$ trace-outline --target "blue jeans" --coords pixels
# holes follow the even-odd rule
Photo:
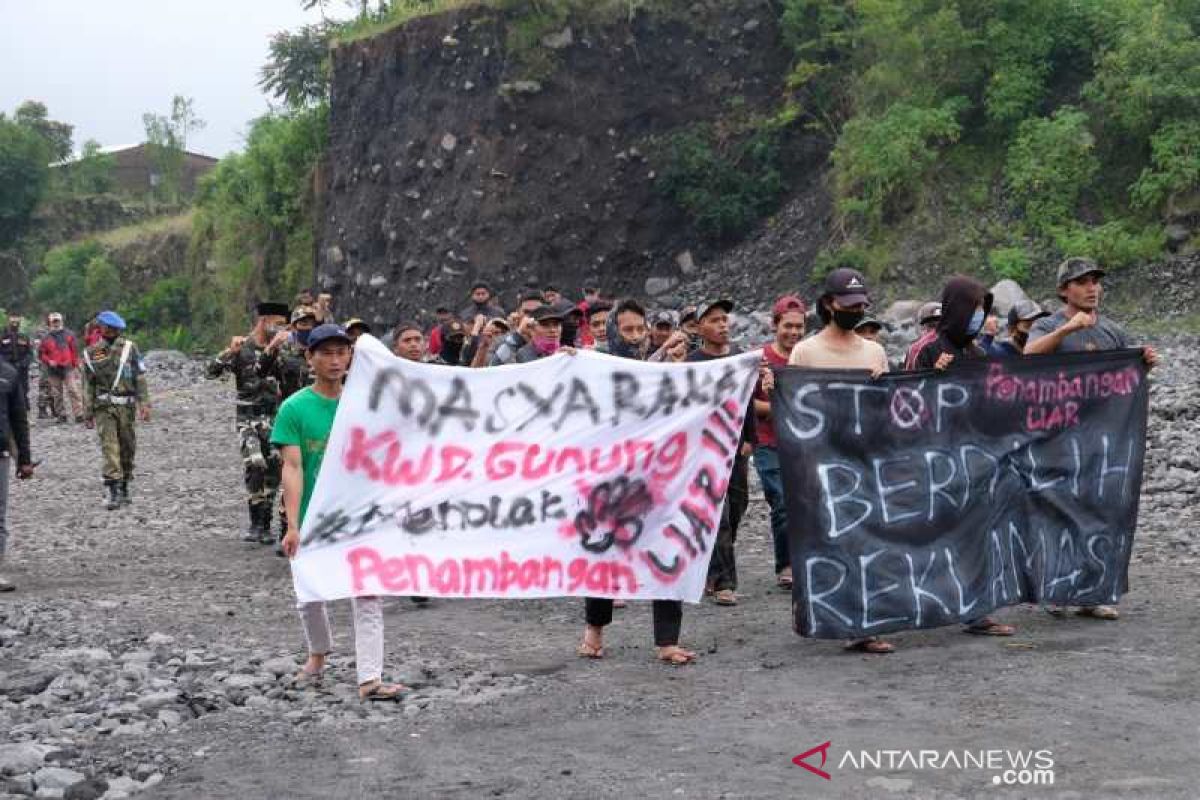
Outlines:
[[[754,462],[761,482],[764,495],[770,509],[770,520],[774,549],[775,570],[777,575],[791,565],[789,543],[787,529],[787,515],[778,453],[775,448],[761,445],[754,449]]]

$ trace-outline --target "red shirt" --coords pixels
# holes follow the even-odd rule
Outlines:
[[[42,363],[48,366],[62,368],[76,368],[79,364],[77,345],[74,334],[65,330],[62,335],[62,345],[49,331],[42,340],[39,349],[39,358]]]
[[[757,425],[757,445],[776,448],[777,442],[772,419],[769,415],[765,417],[758,417],[756,421]],[[764,358],[770,366],[787,366],[790,355],[778,355],[773,342],[766,344],[763,349]],[[763,389],[760,378],[755,390],[754,400],[769,401],[769,396]]]

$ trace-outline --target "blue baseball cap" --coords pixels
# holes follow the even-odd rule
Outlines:
[[[316,350],[320,345],[329,341],[342,341],[349,345],[353,343],[343,326],[332,323],[328,323],[317,326],[309,334],[306,347],[311,351]]]
[[[119,330],[123,330],[127,327],[126,323],[120,315],[110,310],[105,310],[98,314],[96,318],[97,323]]]

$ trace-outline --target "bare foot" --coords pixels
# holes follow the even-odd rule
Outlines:
[[[846,646],[845,650],[874,654],[887,654],[895,651],[895,646],[890,643],[874,637],[867,638],[850,641]]]

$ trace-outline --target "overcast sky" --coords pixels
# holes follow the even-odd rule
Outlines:
[[[257,84],[259,70],[266,59],[271,34],[320,20],[318,12],[302,12],[299,0],[0,0],[0,109],[10,114],[20,102],[32,98],[46,103],[52,119],[75,125],[75,149],[91,137],[106,145],[130,144],[144,140],[143,112],[168,113],[174,94],[193,97],[198,115],[208,123],[188,144],[188,149],[218,156],[241,148],[248,121],[270,109]]]

